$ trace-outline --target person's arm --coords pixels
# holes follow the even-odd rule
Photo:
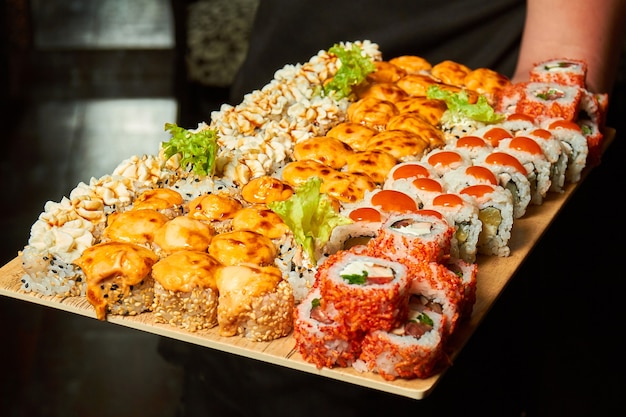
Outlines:
[[[529,71],[534,64],[545,60],[563,58],[584,60],[588,65],[587,86],[591,92],[610,92],[614,83],[626,27],[626,0],[528,0],[526,21],[517,66],[513,78],[514,82],[527,81]]]

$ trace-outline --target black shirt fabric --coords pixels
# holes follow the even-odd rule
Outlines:
[[[472,68],[487,67],[511,77],[515,67],[525,15],[525,2],[518,0],[399,0],[388,1],[364,0],[356,2],[333,0],[297,1],[261,0],[257,10],[256,19],[251,34],[248,54],[231,89],[231,103],[238,104],[245,94],[266,85],[273,77],[275,71],[286,65],[306,62],[319,51],[330,48],[333,44],[343,41],[369,40],[379,45],[384,60],[403,55],[418,55],[435,64],[444,60],[453,60]]]

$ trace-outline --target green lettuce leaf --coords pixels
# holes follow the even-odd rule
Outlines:
[[[308,255],[312,262],[316,262],[316,248],[322,246],[328,242],[334,227],[344,224],[350,224],[352,221],[336,212],[329,197],[325,194],[321,193],[320,189],[322,180],[317,177],[313,177],[297,188],[292,196],[288,200],[271,202],[267,205],[286,223],[293,233],[296,241]]]
[[[427,91],[427,97],[430,99],[436,99],[445,101],[450,119],[467,118],[486,123],[496,123],[504,120],[504,116],[495,112],[484,96],[480,95],[476,103],[470,103],[468,93],[462,89],[459,93],[455,93],[442,89],[438,86],[430,86]]]
[[[201,176],[213,175],[215,168],[215,160],[218,152],[217,131],[213,129],[202,129],[196,132],[189,131],[172,123],[165,123],[165,130],[170,132],[172,136],[169,141],[163,143],[164,154],[167,159],[177,154],[181,156],[180,164],[183,168],[188,169]]]
[[[327,96],[331,96],[336,99],[340,99],[351,96],[353,87],[354,87],[365,81],[367,75],[375,71],[376,67],[370,57],[362,53],[362,49],[358,46],[354,44],[348,49],[338,44],[336,44],[327,51],[337,56],[341,63],[341,65],[336,73],[330,81],[323,86],[323,94]]]

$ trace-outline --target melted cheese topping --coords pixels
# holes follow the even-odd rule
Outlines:
[[[510,80],[505,76],[493,70],[485,68],[479,68],[472,71],[465,76],[463,83],[467,88],[485,96],[489,99],[490,103],[493,104],[495,95],[506,88],[511,84]]]
[[[406,70],[388,61],[374,61],[374,65],[376,69],[374,72],[367,75],[367,81],[374,83],[383,83],[381,82],[393,83],[397,82],[402,76],[406,75]]]
[[[394,156],[389,153],[380,151],[365,151],[354,153],[347,159],[346,170],[351,173],[363,173],[369,176],[376,184],[381,184],[385,181],[386,177],[392,168],[396,165],[398,161]]]
[[[125,294],[129,293],[130,286],[138,284],[150,275],[152,267],[158,260],[157,255],[146,247],[124,242],[107,242],[88,247],[74,262],[84,273],[87,281],[87,299],[95,307],[97,319],[105,319],[107,301],[104,296],[101,284],[105,281],[111,281],[120,287],[121,291]]]
[[[114,213],[109,216],[109,225],[104,229],[104,238],[114,241],[142,244],[151,243],[154,239],[154,235],[159,228],[170,220],[167,216],[153,209],[137,209],[124,212],[118,212]]]
[[[243,186],[242,191],[242,196],[246,202],[254,204],[258,203],[269,204],[270,202],[287,200],[293,193],[293,188],[286,183],[275,177],[265,175],[253,179]]]
[[[384,130],[389,118],[399,113],[395,105],[391,102],[385,100],[381,100],[373,97],[366,97],[353,103],[348,107],[347,112],[348,120],[351,122],[363,124],[379,131]]]
[[[353,152],[349,145],[333,137],[327,136],[322,137],[314,137],[299,142],[294,146],[293,155],[295,160],[313,160],[334,168],[339,169],[345,165],[347,159]]]
[[[407,98],[408,94],[396,84],[391,82],[375,82],[377,83],[367,84],[357,88],[356,94],[359,99],[371,97],[376,99],[388,101],[394,103]]]
[[[164,253],[170,253],[181,250],[191,250],[206,251],[213,236],[213,230],[211,226],[203,221],[184,216],[179,216],[164,224],[155,232],[154,239],[154,244],[158,245]]]
[[[289,233],[290,229],[276,213],[264,206],[253,206],[239,210],[232,219],[232,226],[233,230],[249,230],[263,235],[271,239],[278,239],[283,237]]]
[[[198,196],[189,203],[189,211],[188,215],[192,218],[201,220],[216,221],[223,221],[232,218],[237,211],[242,208],[242,204],[237,200],[229,196],[214,194]]]
[[[423,118],[435,127],[439,123],[443,114],[447,110],[447,106],[443,100],[431,99],[424,97],[411,97],[396,103],[395,103],[400,113],[415,113]]]
[[[225,265],[237,265],[245,263],[249,263],[259,265],[264,265],[273,264],[277,253],[276,247],[271,240],[267,237],[255,232],[244,230],[238,230],[219,234],[213,237],[208,249],[208,253]]]
[[[445,139],[443,133],[428,121],[417,114],[405,112],[391,118],[387,125],[387,130],[402,130],[411,132],[416,134],[423,138],[427,139],[431,148],[436,148],[445,145]]]
[[[372,137],[367,146],[367,150],[374,150],[383,151],[393,155],[396,159],[401,160],[408,157],[421,157],[424,153],[429,148],[430,144],[428,140],[415,133],[403,130],[386,130]]]
[[[430,73],[435,77],[439,79],[444,83],[454,85],[462,85],[466,75],[472,72],[470,68],[462,64],[449,60],[445,60],[433,66]]]
[[[327,132],[327,136],[336,138],[349,145],[354,151],[362,151],[366,149],[366,145],[370,138],[375,135],[379,131],[359,123],[351,122],[343,122],[333,127]]]
[[[207,253],[198,251],[188,250],[184,251],[179,251],[160,260],[153,266],[153,276],[166,290],[188,292],[196,288],[210,288],[217,291],[216,274],[220,267],[220,262]]]
[[[411,74],[421,73],[423,71],[430,71],[432,67],[431,63],[425,59],[421,57],[412,55],[405,55],[396,57],[390,59],[389,62],[397,66],[405,71],[406,73]]]
[[[162,210],[170,208],[174,208],[183,204],[184,202],[183,198],[180,193],[172,189],[159,188],[143,191],[133,203],[133,209],[147,209]]]

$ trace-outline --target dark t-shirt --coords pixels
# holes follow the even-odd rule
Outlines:
[[[254,27],[251,34],[248,55],[232,87],[231,102],[238,103],[246,93],[262,87],[272,79],[274,72],[287,64],[304,63],[318,52],[342,41],[369,40],[378,44],[385,60],[402,55],[416,55],[424,57],[433,64],[445,60],[453,60],[471,68],[488,67],[511,77],[516,62],[525,14],[525,2],[520,0],[401,0],[389,1],[363,0],[352,2],[336,0],[295,1],[261,0],[258,8]]]

